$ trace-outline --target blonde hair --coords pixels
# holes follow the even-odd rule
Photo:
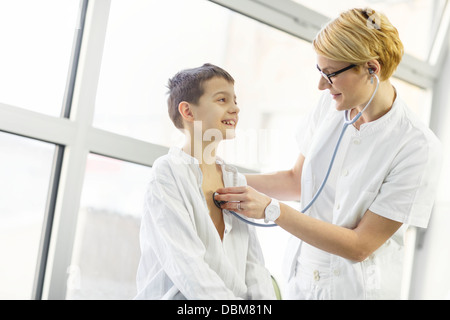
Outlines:
[[[321,55],[331,60],[347,62],[359,66],[371,60],[377,60],[381,66],[381,71],[380,76],[381,80],[386,80],[393,74],[400,62],[404,52],[404,48],[399,36],[397,29],[392,25],[385,15],[368,8],[364,9],[353,9],[343,12],[335,19],[330,22],[322,28],[313,41],[313,46],[317,54]]]

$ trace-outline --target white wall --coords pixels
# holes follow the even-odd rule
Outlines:
[[[450,87],[449,83],[450,77],[450,41],[449,41],[445,58],[439,77],[434,88],[434,92],[432,112],[430,120],[430,126],[436,134],[443,144],[444,154],[442,172],[435,204],[429,226],[422,234],[423,238],[419,237],[418,247],[416,251],[414,268],[412,278],[410,299],[450,299],[450,200],[449,198],[450,190]]]

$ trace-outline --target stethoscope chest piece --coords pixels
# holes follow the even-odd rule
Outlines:
[[[261,227],[274,227],[278,225],[274,224],[262,224],[251,221],[248,220],[241,216],[235,212],[231,210],[228,210],[228,213],[229,212],[235,216],[237,218],[243,221],[248,224]],[[227,201],[219,201],[215,199],[215,196],[219,193],[215,192],[214,192],[212,197],[213,199],[214,204],[219,208],[222,209],[221,206],[223,204],[229,202]]]
[[[227,202],[228,201],[219,201],[215,199],[215,196],[219,194],[216,192],[214,192],[212,197],[213,199],[214,204],[220,209],[222,209],[221,206],[223,204]]]

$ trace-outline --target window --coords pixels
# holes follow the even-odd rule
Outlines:
[[[20,0],[14,1],[0,0],[0,29],[7,32],[0,32],[0,41],[2,45],[2,50],[0,62],[0,102],[11,105],[54,116],[59,116],[62,108],[65,89],[79,4],[80,0],[43,0],[39,1],[27,0]]]
[[[69,276],[67,284],[67,299],[132,299],[136,293],[135,281],[138,262],[140,257],[139,234],[140,219],[143,210],[144,196],[151,168],[93,154],[89,154],[88,158],[74,247],[72,262],[68,270]]]
[[[391,82],[396,89],[400,98],[404,100],[409,108],[426,124],[428,125],[431,111],[431,103],[432,89],[423,89],[394,77],[391,78]]]
[[[0,271],[0,299],[32,299],[32,292],[45,211],[55,147],[54,145],[5,133],[0,132],[0,190],[1,197],[0,206],[0,254],[1,258]]]
[[[171,122],[167,114],[167,80],[181,69],[199,66],[208,61],[227,69],[236,80],[235,88],[239,106],[241,110],[236,141],[223,143],[222,156],[225,160],[256,170],[265,170],[277,163],[278,169],[282,166],[291,166],[296,159],[297,148],[293,140],[296,124],[316,103],[319,93],[311,79],[319,79],[315,67],[315,56],[309,43],[207,1],[189,1],[180,0],[162,1],[112,1],[95,109],[94,126],[164,146],[179,144],[183,137]],[[189,23],[183,23],[186,16],[190,16]]]
[[[240,109],[240,119],[236,138],[222,143],[218,154],[228,162],[250,169],[264,172],[292,167],[299,154],[294,134],[300,124],[315,106],[321,92],[316,88],[320,77],[315,67],[315,54],[309,43],[286,33],[207,1],[191,1],[179,0],[163,1],[148,0],[130,2],[112,1],[111,5],[96,101],[93,125],[98,128],[168,147],[182,144],[183,136],[172,124],[167,113],[167,82],[178,70],[199,66],[209,61],[226,69],[236,79],[235,88]],[[273,229],[269,231],[258,230],[268,266],[275,276],[281,281],[281,261],[283,253],[278,249],[287,239],[286,232]],[[106,210],[95,210],[86,205],[85,200],[90,194],[93,201],[99,201],[106,205],[114,192],[98,197],[101,187],[91,191],[84,190],[80,221],[91,219]],[[80,275],[80,290],[69,290],[68,297],[84,297],[88,291],[94,295],[91,288],[86,290],[86,272],[84,267],[71,267],[75,279]],[[88,251],[79,250],[80,258],[74,258],[73,266],[89,261],[87,257]],[[76,243],[79,248],[86,237],[79,230]],[[275,235],[278,239],[277,246],[263,245]],[[186,25],[183,21],[186,16],[191,17]],[[91,184],[85,182],[85,190]]]
[[[379,1],[357,0],[345,0],[341,1],[323,0],[310,1],[300,0],[292,0],[319,12],[331,18],[337,17],[341,12],[351,8],[372,8],[380,11],[386,14],[391,23],[398,29],[401,39],[405,47],[405,52],[422,60],[427,61],[435,37],[437,32],[446,0],[413,0],[399,1],[395,0]]]

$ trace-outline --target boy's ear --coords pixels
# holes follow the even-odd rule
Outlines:
[[[193,122],[194,120],[194,116],[191,109],[192,106],[187,102],[185,101],[181,101],[178,106],[178,110],[183,119],[188,122]]]

